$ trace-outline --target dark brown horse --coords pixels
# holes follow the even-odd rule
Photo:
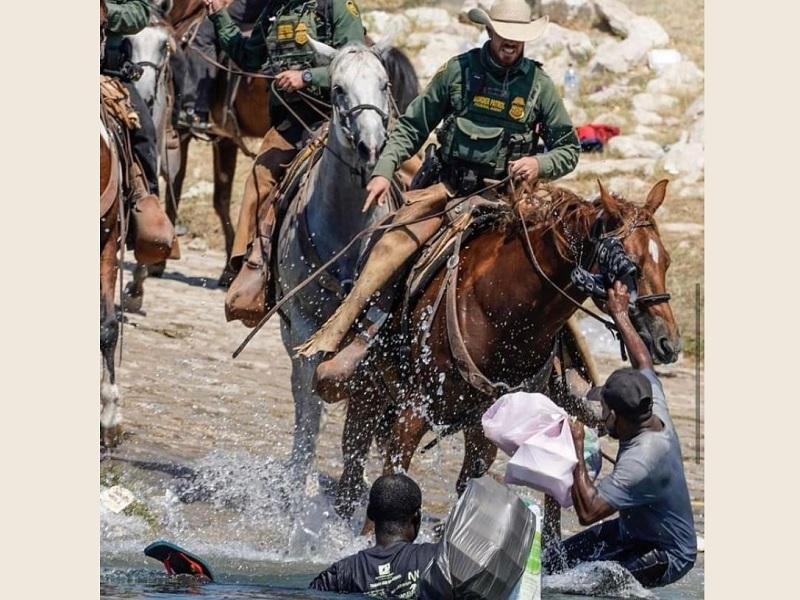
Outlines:
[[[118,254],[121,242],[122,190],[121,186],[122,168],[112,135],[101,118],[100,124],[100,346],[102,355],[101,406],[101,444],[105,447],[113,447],[118,443],[121,419],[119,390],[117,385],[114,360],[119,332],[119,324],[115,307],[115,290],[119,265]],[[101,44],[105,37],[105,27],[107,23],[107,11],[105,3],[101,0],[100,4],[101,22]]]
[[[680,334],[665,293],[665,277],[670,261],[653,216],[665,197],[666,179],[653,186],[642,208],[606,192],[601,186],[599,199],[591,203],[562,188],[553,188],[548,201],[536,209],[525,203],[526,226],[511,218],[505,224],[474,236],[463,249],[460,256],[455,313],[469,356],[488,379],[514,386],[541,368],[552,354],[556,337],[577,308],[536,272],[524,237],[528,234],[533,252],[544,274],[581,304],[586,299],[570,283],[570,271],[584,258],[592,255],[594,243],[591,232],[604,231],[620,239],[627,253],[640,268],[639,293],[652,301],[638,304],[634,321],[658,362],[676,361],[680,347]],[[396,323],[374,346],[361,372],[363,379],[352,384],[342,444],[345,465],[337,494],[337,508],[342,514],[349,515],[362,487],[364,461],[375,431],[388,421],[384,471],[407,470],[421,438],[434,425],[465,434],[465,455],[456,486],[460,494],[469,479],[484,475],[495,461],[497,449],[483,434],[480,417],[502,391],[490,395],[468,383],[459,371],[448,336],[446,302],[442,302],[433,318],[428,339],[423,346],[418,335],[403,341]],[[448,272],[443,268],[432,280],[411,310],[409,331],[419,332]],[[568,402],[568,392],[555,383],[561,379],[553,374],[545,391],[572,413],[582,407]],[[404,352],[397,340],[411,348]],[[380,382],[372,374],[381,373]]]
[[[220,285],[227,285],[235,275],[228,263],[233,245],[235,231],[231,220],[230,204],[238,154],[244,138],[263,138],[271,126],[269,110],[269,80],[262,78],[249,78],[232,75],[219,68],[211,108],[211,117],[216,135],[213,145],[213,164],[214,178],[213,207],[221,222],[225,241],[226,265],[220,279]],[[418,80],[409,59],[397,48],[389,48],[381,51],[392,85],[393,95],[400,111],[404,111],[408,104],[418,93]],[[201,0],[175,0],[166,18],[181,36],[191,36],[192,29],[205,15],[205,3]],[[171,187],[167,192],[167,211],[171,220],[175,223],[185,175],[189,145],[193,137],[187,134],[181,137],[181,166]],[[233,87],[236,91],[230,106],[228,98]],[[186,52],[194,52],[192,48],[186,48]]]

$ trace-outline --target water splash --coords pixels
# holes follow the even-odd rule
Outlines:
[[[577,594],[589,596],[599,596],[626,599],[653,599],[657,597],[646,589],[634,578],[632,574],[618,563],[602,561],[579,564],[574,568],[561,573],[543,577],[543,590],[552,593]]]
[[[260,457],[244,452],[215,452],[196,462],[193,477],[167,480],[155,485],[130,485],[131,489],[158,524],[151,528],[144,517],[101,511],[101,554],[106,558],[117,559],[141,554],[145,545],[159,538],[171,540],[206,558],[213,564],[214,559],[234,559],[249,561],[301,562],[319,564],[329,563],[366,547],[370,540],[359,535],[358,519],[344,521],[334,512],[332,482],[317,472],[310,473],[305,486],[288,474],[292,471],[281,461]]]

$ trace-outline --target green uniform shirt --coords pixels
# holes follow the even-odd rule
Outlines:
[[[436,73],[423,94],[413,100],[390,134],[385,148],[373,172],[373,176],[381,176],[391,179],[400,164],[418,152],[436,126],[444,119],[460,112],[466,98],[468,83],[464,81],[464,64],[479,53],[480,60],[473,60],[472,64],[480,64],[493,82],[501,81],[503,87],[511,87],[521,79],[527,79],[533,69],[533,88],[525,101],[534,103],[532,109],[526,105],[514,105],[523,98],[496,100],[488,95],[475,96],[474,100],[489,104],[505,115],[518,115],[522,122],[532,128],[540,125],[547,151],[538,155],[540,178],[551,180],[564,176],[573,170],[577,164],[580,150],[580,144],[571,121],[551,79],[536,62],[523,57],[519,63],[507,70],[496,64],[489,54],[488,42],[480,49],[475,49],[451,59]]]
[[[262,19],[266,18],[264,11],[255,24],[251,37],[245,38],[225,9],[209,16],[215,26],[221,48],[244,70],[259,71],[268,58],[267,46],[263,35],[259,33],[262,28]],[[355,41],[365,43],[364,28],[358,8],[353,0],[330,0],[332,7],[332,37],[331,41],[321,40],[338,49],[349,42]],[[330,88],[330,76],[327,65],[310,68],[312,78],[311,85],[323,88]],[[298,0],[289,0],[290,3]]]
[[[148,26],[150,15],[150,5],[148,0],[107,0],[106,4],[108,13],[107,35],[107,47],[117,47],[123,41],[123,36],[136,34]]]

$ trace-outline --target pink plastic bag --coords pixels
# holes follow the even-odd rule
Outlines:
[[[518,485],[524,485],[548,494],[558,501],[562,507],[572,506],[571,490],[573,483],[573,470],[578,463],[569,423],[566,417],[532,436],[522,444],[507,465],[505,482]]]
[[[573,472],[577,459],[568,421],[569,417],[565,411],[556,405],[545,394],[518,392],[502,396],[483,414],[482,421],[485,435],[502,450],[512,457],[507,467],[505,481],[513,484],[524,485],[551,495],[564,507],[571,506],[571,489],[573,482]]]
[[[490,440],[509,456],[513,455],[522,444],[533,435],[549,427],[555,423],[567,417],[567,413],[561,408],[556,405],[544,394],[536,393],[518,392],[501,396],[484,414],[482,418],[482,423],[485,435]]]

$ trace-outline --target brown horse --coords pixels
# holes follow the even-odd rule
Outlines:
[[[230,204],[238,154],[243,145],[242,138],[254,138],[263,139],[271,125],[269,106],[269,79],[237,76],[219,68],[211,108],[211,118],[216,136],[213,143],[213,162],[214,178],[213,207],[220,220],[225,241],[226,265],[220,278],[220,285],[228,285],[236,275],[229,264],[235,233],[230,214]],[[418,93],[419,83],[410,61],[401,51],[395,48],[387,48],[381,53],[387,68],[394,98],[401,113]],[[205,17],[205,5],[202,0],[176,0],[166,17],[182,38],[190,37],[194,26]],[[167,191],[167,213],[175,224],[185,175],[189,145],[193,138],[187,133],[181,136],[181,153],[182,159],[173,184]],[[194,52],[193,48],[186,48],[186,52]],[[228,101],[233,94],[233,102]],[[416,164],[407,168],[417,168]]]
[[[676,361],[680,347],[679,331],[664,291],[669,260],[653,216],[665,197],[666,179],[653,186],[642,208],[607,193],[601,184],[599,200],[589,203],[563,188],[551,188],[550,200],[536,210],[523,202],[528,217],[524,229],[519,220],[507,219],[504,225],[481,232],[467,242],[460,255],[454,312],[469,356],[481,372],[491,380],[514,386],[541,369],[552,355],[557,336],[577,308],[536,271],[524,237],[529,236],[533,255],[551,282],[572,296],[579,305],[586,299],[570,283],[571,270],[594,251],[593,232],[604,231],[618,238],[640,269],[639,294],[646,300],[637,305],[634,321],[658,362]],[[489,394],[466,382],[451,349],[445,300],[433,316],[427,341],[423,344],[418,335],[403,339],[399,326],[400,317],[374,345],[351,389],[342,444],[344,468],[337,492],[337,509],[344,515],[350,514],[363,484],[364,461],[374,433],[387,425],[384,471],[407,470],[422,436],[434,426],[465,433],[465,454],[456,489],[460,494],[469,479],[483,475],[495,461],[497,449],[484,435],[479,417],[503,391]],[[420,332],[449,272],[443,268],[431,281],[410,311],[410,332]],[[545,391],[572,413],[584,408],[570,400],[554,372]]]
[[[119,324],[115,307],[115,290],[119,265],[118,255],[122,236],[121,218],[122,204],[122,166],[111,133],[101,119],[100,124],[100,343],[102,357],[101,404],[101,444],[105,447],[113,447],[119,442],[121,414],[119,389],[117,385],[114,360],[119,332]],[[101,22],[101,44],[105,37],[105,27],[107,23],[107,11],[105,3],[101,0],[100,4]]]

